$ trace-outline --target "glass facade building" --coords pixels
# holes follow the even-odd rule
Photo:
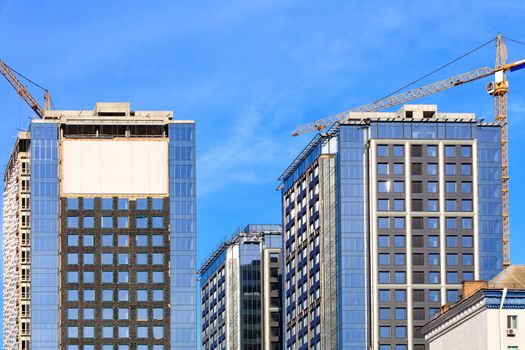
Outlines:
[[[203,264],[199,271],[201,290],[201,337],[202,349],[276,350],[282,348],[281,333],[281,295],[282,291],[281,254],[282,239],[280,225],[262,224],[264,225],[249,225],[222,243]]]
[[[427,345],[418,330],[436,313],[443,304],[456,302],[459,298],[462,281],[493,277],[502,268],[501,161],[498,124],[478,122],[472,114],[440,114],[433,105],[407,105],[395,113],[351,113],[348,120],[325,134],[316,136],[280,178],[282,182],[284,255],[284,340],[286,349],[423,350]]]
[[[11,306],[19,310],[15,326],[5,323],[13,349],[122,350],[197,349],[196,317],[195,208],[195,126],[193,122],[172,120],[172,112],[154,111],[130,111],[128,103],[98,103],[94,111],[48,111],[42,120],[33,121],[29,132],[20,134],[6,172],[4,193],[10,195],[20,189],[18,197],[4,204],[4,218],[10,225],[3,245],[9,247],[7,265],[21,264],[21,275],[6,278],[3,284],[15,287],[6,289],[10,302],[17,293],[20,301]],[[10,218],[17,213],[24,216],[24,226],[16,226]],[[19,231],[20,249],[14,249],[11,240]],[[13,314],[4,308],[4,314],[12,318]]]

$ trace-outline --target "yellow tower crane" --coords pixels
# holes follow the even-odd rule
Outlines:
[[[508,132],[507,103],[508,83],[506,79],[506,72],[525,68],[525,59],[506,64],[507,50],[500,33],[495,40],[497,41],[496,60],[495,68],[484,67],[402,93],[384,98],[369,104],[299,126],[292,133],[292,137],[314,131],[319,131],[331,126],[333,127],[345,122],[350,113],[361,112],[372,112],[381,110],[414,100],[476,80],[493,75],[495,80],[487,85],[487,92],[494,96],[495,121],[501,126],[501,150],[502,160],[501,167],[502,173],[501,188],[503,205],[502,210],[503,232],[503,267],[510,266],[510,253],[509,240],[510,236],[509,213],[509,201],[508,184],[509,180],[508,167]]]

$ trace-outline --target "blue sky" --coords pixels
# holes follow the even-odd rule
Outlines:
[[[312,136],[290,138],[290,133],[296,125],[367,103],[383,96],[494,37],[499,32],[511,38],[524,41],[523,18],[525,3],[513,1],[476,1],[475,5],[470,1],[244,1],[28,1],[0,0],[0,57],[13,67],[50,89],[56,109],[92,109],[96,101],[130,101],[134,109],[173,109],[177,118],[196,120],[198,127],[198,248],[200,262],[224,235],[245,224],[280,222],[280,202],[276,179]],[[525,263],[524,211],[525,178],[525,125],[525,70],[509,74],[509,88],[512,263]],[[449,112],[473,112],[486,120],[493,120],[493,100],[485,91],[485,79],[425,99],[420,102],[438,104],[439,110]],[[5,165],[18,128],[26,128],[32,112],[5,81],[0,81],[0,100],[2,112],[1,162]],[[428,83],[485,65],[494,66],[495,47],[490,45],[420,83]],[[525,58],[525,46],[509,43],[509,60]],[[33,89],[35,96],[41,98],[41,92]]]

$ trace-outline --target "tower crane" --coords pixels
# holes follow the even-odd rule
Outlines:
[[[39,104],[36,100],[22,84],[16,77],[12,70],[7,65],[4,61],[0,60],[0,71],[3,75],[13,87],[16,91],[39,117],[42,118],[44,117],[44,110]],[[45,106],[45,110],[50,110],[50,94],[48,89],[44,89]]]
[[[509,240],[510,236],[508,184],[509,180],[508,165],[508,129],[507,104],[508,82],[506,78],[506,73],[525,68],[525,59],[506,64],[507,56],[507,49],[499,33],[497,37],[496,61],[494,68],[483,67],[443,80],[395,95],[384,98],[369,104],[299,126],[292,133],[292,137],[314,131],[320,131],[330,126],[336,126],[344,122],[351,112],[372,112],[381,110],[430,95],[489,76],[494,76],[494,81],[487,84],[487,92],[494,97],[494,105],[495,121],[501,126],[501,180],[503,236],[502,240],[503,246],[503,267],[510,266],[510,253]]]

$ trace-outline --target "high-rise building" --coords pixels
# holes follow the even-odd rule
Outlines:
[[[28,132],[20,133],[5,172],[4,181],[4,349],[56,350],[133,349],[142,350],[197,349],[196,318],[195,188],[195,126],[193,121],[174,120],[170,111],[131,111],[129,103],[97,103],[95,110],[69,111],[47,111],[43,119],[32,121]]]
[[[261,350],[273,350],[282,349],[281,306],[282,282],[282,269],[281,250],[282,244],[281,225],[265,224],[261,225],[249,225],[221,243],[199,270],[201,290],[201,341],[203,350]]]
[[[426,349],[425,339],[417,330],[435,314],[443,304],[457,301],[462,281],[477,279],[490,280],[502,267],[502,218],[500,128],[497,124],[477,120],[473,114],[438,113],[435,105],[405,105],[397,112],[373,113],[351,113],[345,121],[316,136],[280,177],[283,209],[284,295],[285,349],[420,350]]]

